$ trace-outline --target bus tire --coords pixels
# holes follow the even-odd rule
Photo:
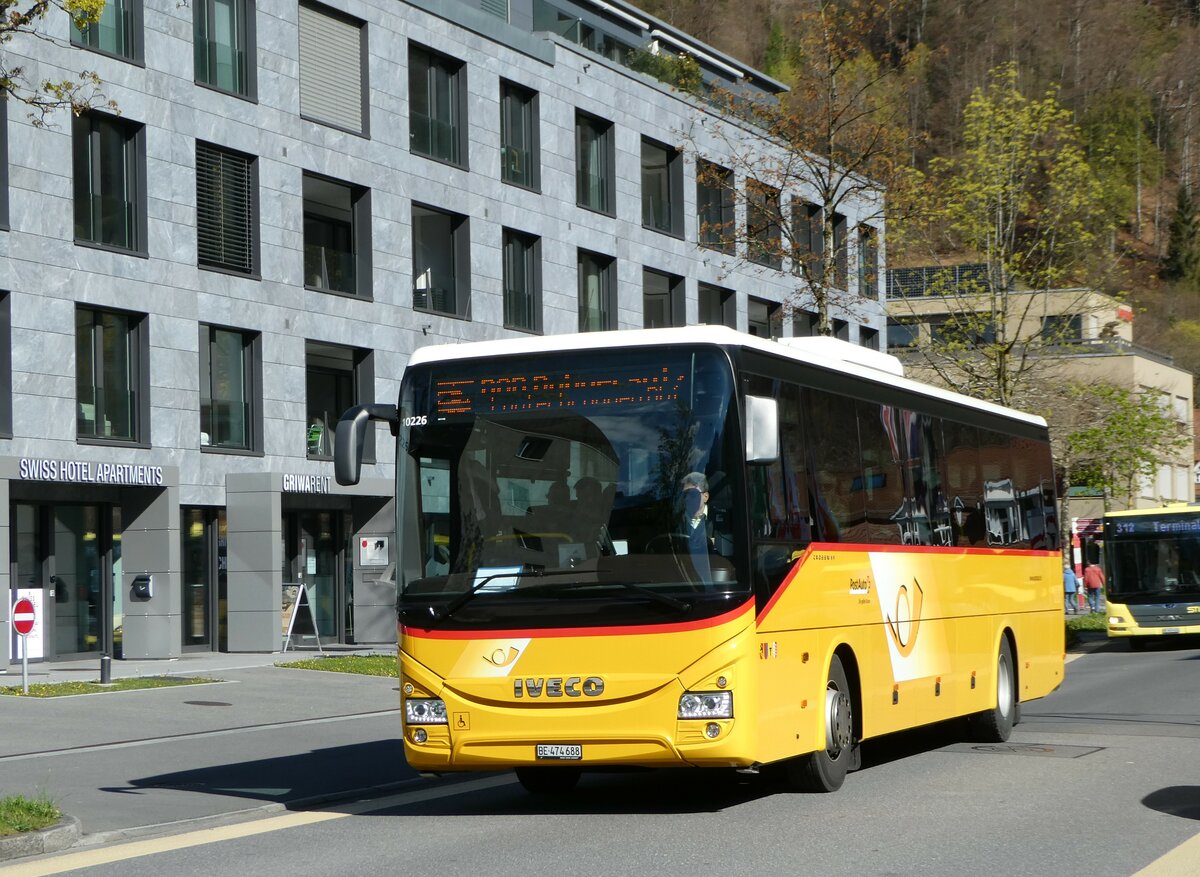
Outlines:
[[[789,786],[801,791],[832,792],[840,789],[849,770],[857,766],[858,750],[854,738],[853,695],[839,656],[833,655],[830,664],[824,698],[824,725],[826,733],[826,749],[791,759],[783,764],[784,778]]]
[[[581,775],[581,770],[574,768],[533,767],[524,767],[515,769],[517,779],[527,792],[537,795],[553,795],[569,793],[577,784]]]
[[[1006,742],[1009,738],[1016,720],[1018,706],[1016,694],[1016,680],[1012,652],[1007,636],[1001,638],[1000,648],[997,660],[996,681],[996,706],[970,716],[971,738],[978,742]]]

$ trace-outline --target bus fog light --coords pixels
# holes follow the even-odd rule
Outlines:
[[[447,723],[447,713],[444,701],[439,698],[407,698],[405,702],[405,720],[407,724],[426,725]]]
[[[418,744],[422,744],[426,742],[428,738],[428,734],[424,727],[418,727],[412,731],[412,740]]]
[[[699,719],[722,718],[728,719],[733,717],[732,692],[728,691],[718,692],[690,692],[683,695],[679,701],[678,719]]]
[[[1125,619],[1120,616],[1108,616],[1108,624],[1125,624]]]
[[[720,735],[721,731],[721,727],[715,722],[709,722],[705,728],[705,734],[709,739],[714,739]]]

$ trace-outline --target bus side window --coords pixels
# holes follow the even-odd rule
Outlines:
[[[850,399],[827,392],[810,388],[805,390],[805,412],[810,442],[813,478],[813,510],[817,531],[816,538],[829,542],[866,542],[866,520],[865,493],[855,489],[855,483],[862,478],[862,462],[859,442],[857,408]]]

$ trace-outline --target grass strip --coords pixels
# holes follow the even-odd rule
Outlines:
[[[41,698],[87,694],[98,694],[122,691],[138,690],[199,684],[212,683],[220,680],[198,677],[166,676],[117,678],[106,686],[94,681],[72,681],[56,683],[33,683],[29,685],[28,693],[23,693],[21,685],[0,687],[0,695]]]
[[[328,671],[394,678],[398,676],[396,655],[385,654],[383,655],[344,655],[309,658],[286,663],[277,663],[277,667]]]
[[[61,819],[62,814],[57,805],[44,795],[31,799],[21,795],[13,795],[0,799],[0,836],[5,836],[42,829],[55,824]]]

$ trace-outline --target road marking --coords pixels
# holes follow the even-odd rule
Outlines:
[[[318,718],[240,726],[232,728],[219,729],[108,743],[0,756],[0,763],[97,752],[154,745],[161,743],[264,731],[274,731],[284,728],[323,724],[386,716],[393,716],[399,713],[398,708],[370,712]]]
[[[1193,877],[1196,872],[1196,864],[1200,859],[1200,833],[1184,842],[1143,869],[1137,872],[1133,877]]]
[[[176,835],[63,854],[6,867],[0,867],[2,877],[44,877],[78,869],[130,860],[137,858],[325,822],[399,806],[444,798],[514,783],[516,779],[510,772],[469,781],[450,783],[397,794],[382,798],[357,801],[340,808],[337,812],[323,811],[289,813],[231,825],[188,832]]]

